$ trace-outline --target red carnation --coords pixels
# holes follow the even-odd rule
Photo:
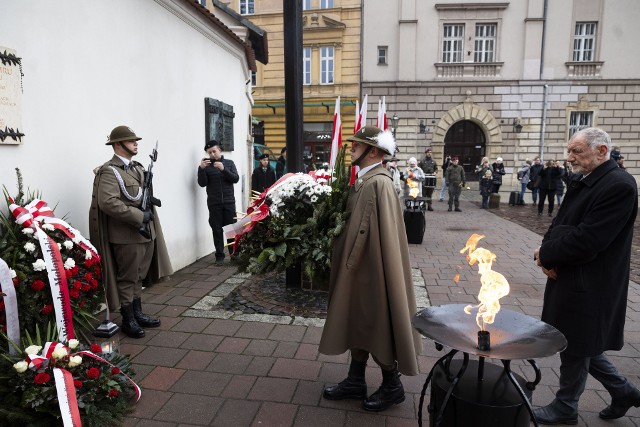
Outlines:
[[[99,369],[93,367],[89,369],[86,372],[87,377],[91,379],[95,379],[99,377],[100,373]]]
[[[69,291],[70,296],[75,299],[77,299],[80,295],[80,291],[76,289],[73,289]]]
[[[67,279],[71,279],[69,278],[73,277],[73,273],[72,269],[65,269],[65,275]]]
[[[35,280],[31,285],[31,286],[33,290],[38,291],[42,290],[44,288],[45,284],[42,280]]]
[[[80,281],[76,280],[73,284],[73,288],[78,290],[82,288],[82,283]]]
[[[13,278],[12,277],[12,281],[15,287],[16,286],[17,286],[19,282],[19,278],[17,276]]]
[[[111,373],[112,375],[116,375],[120,373],[121,372],[119,368],[118,367],[114,367],[111,369]]]
[[[47,383],[50,379],[50,375],[46,373],[42,372],[43,373],[39,373],[35,376],[34,381],[35,384],[42,384]]]
[[[81,388],[83,384],[82,381],[78,380],[74,380],[74,384],[75,388]]]
[[[90,348],[91,352],[95,353],[99,353],[102,352],[102,349],[100,345],[98,344],[91,344]]]
[[[71,270],[73,271],[73,274],[74,276],[78,274],[79,268],[76,264]]]
[[[85,300],[82,300],[79,304],[79,308],[83,308],[85,304]]]
[[[44,315],[49,315],[53,310],[53,305],[51,304],[47,304],[41,309],[41,313],[46,314]]]
[[[114,389],[110,389],[109,392],[109,397],[114,397],[112,398],[118,397],[119,393],[118,390]]]
[[[86,293],[87,291],[88,293],[91,289],[91,285],[87,284],[83,284],[85,285],[82,285],[82,289],[81,290]]]
[[[86,273],[84,277],[85,281],[89,282],[89,281],[93,280],[91,279],[93,278],[91,273],[89,272],[87,273]]]
[[[101,269],[99,265],[97,265],[94,269],[94,275],[98,278],[102,277],[101,276]]]

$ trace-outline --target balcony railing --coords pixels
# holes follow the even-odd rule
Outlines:
[[[492,62],[490,63],[436,63],[437,77],[444,79],[473,78],[491,78],[500,77],[501,69],[503,62]]]
[[[566,62],[567,72],[568,77],[584,79],[585,78],[601,78],[600,72],[603,62]]]

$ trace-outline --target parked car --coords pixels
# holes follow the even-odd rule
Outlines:
[[[272,168],[275,172],[277,163],[277,159],[272,150],[268,147],[262,144],[253,143],[254,161],[254,169],[259,166],[259,157],[264,153],[269,154],[269,163]]]

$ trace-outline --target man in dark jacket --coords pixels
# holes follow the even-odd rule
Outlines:
[[[535,157],[534,162],[530,169],[530,182],[535,183],[539,174],[543,168],[543,165],[541,161],[540,157]],[[537,203],[538,197],[538,192],[539,190],[537,186],[534,186],[532,190],[532,198],[534,207]]]
[[[433,211],[432,204],[432,197],[435,187],[436,182],[435,177],[436,172],[438,168],[436,161],[432,157],[432,151],[430,147],[425,150],[425,158],[417,165],[421,168],[425,175],[425,180],[423,183],[423,193],[427,200],[427,211]]]
[[[282,177],[287,171],[286,162],[286,158],[287,148],[285,147],[281,149],[281,154],[278,158],[277,161],[275,175],[276,173],[276,180]]]
[[[270,187],[275,183],[276,179],[275,171],[270,167],[269,162],[269,154],[262,154],[259,158],[260,165],[256,168],[254,170],[252,174],[252,190],[256,192],[261,193],[266,189]]]
[[[234,161],[223,158],[220,144],[212,139],[204,148],[208,156],[201,160],[198,170],[198,184],[202,187],[206,187],[207,195],[207,204],[209,212],[209,223],[213,231],[215,250],[216,262],[221,262],[225,259],[222,227],[235,222],[236,213],[234,191],[234,184],[240,180]],[[232,249],[229,245],[229,253],[232,254]]]
[[[631,383],[608,361],[603,352],[609,350],[620,350],[624,343],[623,336],[628,292],[632,235],[638,206],[636,183],[633,177],[621,170],[610,157],[611,142],[608,133],[596,128],[589,128],[577,132],[567,144],[568,160],[577,176],[569,184],[564,201],[538,249],[534,253],[534,258],[548,277],[544,298],[542,320],[554,326],[566,336],[568,345],[561,355],[559,388],[552,403],[533,412],[541,424],[578,424],[578,402],[589,374],[602,383],[612,398],[611,404],[598,414],[604,420],[623,417],[631,406],[640,407],[640,391]]]

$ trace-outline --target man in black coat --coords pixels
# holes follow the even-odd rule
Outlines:
[[[281,155],[278,157],[276,167],[276,179],[280,178],[285,174],[287,170],[286,163],[287,148],[285,147],[281,149]]]
[[[270,167],[269,162],[269,154],[262,154],[259,158],[260,165],[256,168],[254,170],[252,174],[252,190],[256,192],[261,193],[266,189],[270,187],[275,183],[276,179],[276,175],[274,170]]]
[[[222,262],[225,258],[222,226],[235,223],[236,210],[235,206],[234,185],[240,180],[234,161],[223,158],[220,144],[212,139],[204,148],[208,156],[201,160],[198,170],[197,179],[199,186],[206,187],[207,195],[207,204],[209,212],[209,223],[213,232],[216,262]],[[232,253],[231,245],[228,252]]]
[[[611,142],[608,133],[596,128],[588,128],[578,132],[569,140],[567,161],[577,175],[569,183],[565,199],[534,257],[548,278],[544,298],[542,320],[554,326],[565,335],[569,346],[560,354],[561,359],[559,388],[552,403],[533,412],[540,424],[578,424],[578,402],[589,374],[602,383],[612,398],[612,403],[598,414],[603,420],[623,417],[631,406],[640,407],[640,391],[631,383],[608,361],[603,352],[609,350],[620,350],[625,342],[623,337],[629,280],[630,262],[633,229],[638,207],[636,182],[633,177],[621,170],[610,156]]]

